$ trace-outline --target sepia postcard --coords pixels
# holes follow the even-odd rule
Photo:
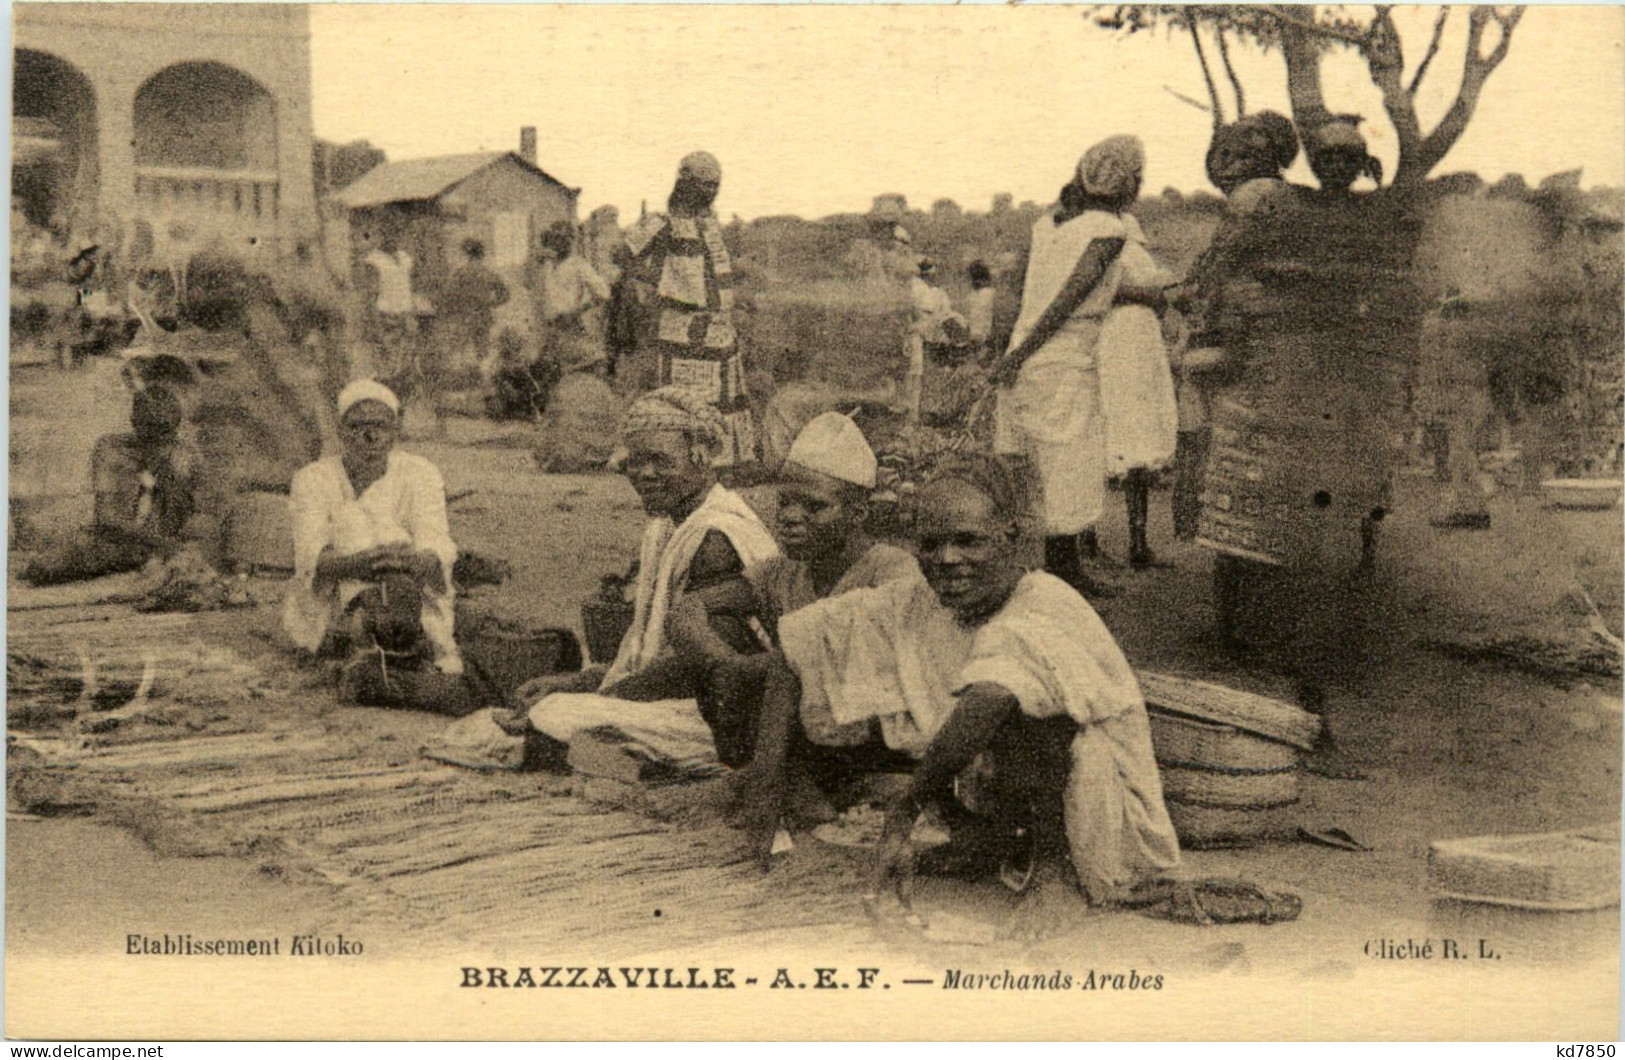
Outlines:
[[[1587,1057],[1619,1038],[1625,403],[1625,9],[1613,6],[14,3],[12,15],[4,1031],[9,1040],[1540,1040]]]

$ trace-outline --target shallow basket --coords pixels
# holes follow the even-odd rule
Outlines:
[[[1147,706],[1161,711],[1200,719],[1227,726],[1306,750],[1313,750],[1321,725],[1318,717],[1281,701],[1216,684],[1171,675],[1142,671],[1137,675]]]
[[[1148,711],[1154,753],[1159,764],[1168,767],[1196,768],[1243,775],[1291,773],[1299,766],[1300,751],[1293,746],[1240,730],[1232,726],[1154,709]]]
[[[1532,909],[1570,911],[1601,909],[1620,904],[1620,825],[1616,824],[1554,833],[1512,836],[1485,836],[1433,842],[1429,850],[1428,871],[1430,885],[1435,897]]]
[[[1193,848],[1216,846],[1243,846],[1265,841],[1292,838],[1299,828],[1296,801],[1266,808],[1250,809],[1202,805],[1169,797],[1164,801],[1176,833],[1182,845]]]

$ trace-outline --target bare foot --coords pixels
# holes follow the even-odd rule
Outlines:
[[[1079,890],[1070,868],[1052,860],[1045,860],[1035,868],[1031,882],[1002,926],[1000,937],[1021,943],[1035,943],[1053,935],[1090,914],[1090,907]]]

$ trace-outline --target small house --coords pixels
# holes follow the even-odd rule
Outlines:
[[[354,258],[376,247],[405,250],[415,261],[414,286],[431,295],[446,276],[462,262],[461,247],[466,238],[477,238],[486,248],[486,263],[508,278],[517,278],[532,255],[540,234],[559,221],[575,223],[579,190],[566,185],[536,165],[534,129],[522,130],[520,151],[461,154],[382,163],[332,197],[346,212],[345,232]]]

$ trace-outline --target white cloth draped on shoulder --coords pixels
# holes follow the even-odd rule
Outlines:
[[[644,669],[666,649],[665,623],[685,585],[690,567],[706,535],[713,530],[725,535],[740,557],[746,578],[755,584],[768,561],[778,556],[778,547],[769,530],[741,496],[719,485],[713,487],[699,507],[679,526],[666,517],[650,521],[641,545],[633,621],[598,692],[547,695],[532,706],[529,717],[532,728],[568,744],[578,732],[591,729],[610,729],[633,750],[677,766],[710,766],[717,762],[710,732],[693,698],[634,703],[601,692]]]
[[[1014,385],[997,393],[995,451],[1027,454],[1033,461],[1043,485],[1046,532],[1052,535],[1077,533],[1095,524],[1104,506],[1105,455],[1097,355],[1102,320],[1111,308],[1121,281],[1121,262],[1115,262],[1054,336],[1024,363]],[[1089,244],[1100,239],[1127,239],[1127,228],[1118,216],[1102,211],[1087,211],[1057,226],[1050,211],[1035,221],[1020,312],[1011,342],[1012,348],[1024,341],[1062,291]]]
[[[665,647],[665,622],[684,586],[689,568],[706,535],[714,530],[726,537],[740,556],[747,580],[754,580],[765,563],[780,553],[771,533],[743,497],[721,485],[715,485],[694,512],[679,526],[666,516],[652,520],[646,528],[640,547],[633,619],[602,685],[607,687],[645,668]]]
[[[451,575],[458,551],[450,535],[443,479],[436,466],[419,456],[397,450],[390,453],[385,473],[358,497],[339,456],[326,457],[302,468],[292,480],[290,503],[294,527],[295,573],[284,602],[284,626],[294,644],[312,652],[318,650],[334,619],[368,584],[363,582],[316,583],[316,565],[323,551],[331,546],[339,556],[397,543],[432,552],[441,560],[444,591],[425,590],[420,624],[431,646],[436,667],[449,675],[463,672],[463,663],[454,640],[454,592]]]
[[[1068,715],[1078,724],[1063,798],[1072,860],[1087,894],[1099,899],[1179,865],[1178,842],[1165,808],[1143,698],[1133,672],[1104,624],[1082,597],[1055,577],[1036,571],[1025,576],[1001,611],[974,631],[960,628],[921,578],[853,592],[809,606],[781,620],[781,645],[803,686],[802,721],[810,739],[825,744],[858,743],[869,718],[878,718],[888,746],[920,756],[955,708],[957,696],[975,684],[996,684],[1015,697],[1024,713],[1035,718]]]

